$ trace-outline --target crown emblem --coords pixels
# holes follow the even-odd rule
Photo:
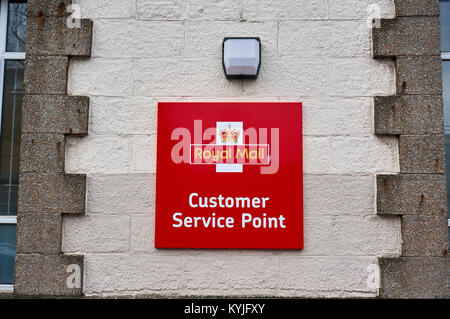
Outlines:
[[[233,142],[237,143],[240,135],[240,130],[236,129],[232,129],[230,125],[229,124],[228,129],[225,130],[225,129],[219,131],[221,140],[222,143],[229,142]]]

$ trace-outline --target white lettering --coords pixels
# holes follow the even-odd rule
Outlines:
[[[220,194],[216,197],[211,197],[201,196],[197,193],[191,193],[189,196],[189,206],[193,208],[214,208],[218,207],[223,208],[266,208],[267,202],[271,199],[268,197],[255,197],[251,198],[247,197],[225,197]]]
[[[191,193],[189,197],[189,203],[190,207],[194,207],[192,208],[198,207],[198,205],[194,205],[192,201],[193,197],[198,197],[198,194],[196,193]]]
[[[173,224],[173,227],[177,228],[182,226],[183,224],[182,220],[177,218],[176,216],[180,216],[183,214],[179,213],[175,213],[173,216],[173,220],[177,221],[179,223],[177,224]]]
[[[243,214],[242,215],[242,228],[245,228],[245,224],[250,222],[252,218],[252,215],[250,214],[245,213]]]

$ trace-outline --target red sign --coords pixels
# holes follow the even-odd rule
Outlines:
[[[158,109],[155,248],[213,248],[246,249],[303,249],[302,123],[301,102],[263,103],[159,102]]]

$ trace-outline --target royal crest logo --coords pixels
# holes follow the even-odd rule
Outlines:
[[[222,144],[223,143],[231,142],[234,143],[238,143],[239,137],[241,133],[242,132],[238,129],[232,129],[230,124],[227,129],[223,129],[219,131],[220,136]]]

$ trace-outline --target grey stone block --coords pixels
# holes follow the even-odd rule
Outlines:
[[[438,134],[434,135],[401,135],[399,139],[399,149],[400,169],[401,173],[418,173],[441,174],[445,174],[445,151],[444,138],[443,134]]]
[[[80,28],[69,28],[66,22],[66,18],[54,17],[29,17],[34,21],[30,21],[27,31],[27,56],[40,55],[57,55],[80,56],[88,57],[91,55],[92,43],[92,34],[93,24],[91,20],[85,19],[80,20]]]
[[[32,1],[28,1],[28,9],[27,7],[29,17],[36,16],[63,16],[71,14],[67,12],[67,9],[72,2],[72,0],[34,0]]]
[[[433,216],[437,217],[444,216],[447,212],[446,185],[445,175],[441,174],[401,174],[397,175],[377,175],[377,213],[380,215],[406,215]]]
[[[442,69],[440,53],[439,17],[439,0],[395,0],[397,18],[391,21],[383,20],[382,29],[373,29],[373,57],[396,57],[396,91],[399,96],[375,98],[375,134],[399,134],[400,175],[377,175],[377,213],[381,215],[402,215],[402,258],[379,258],[381,280],[380,296],[386,298],[449,298],[449,273],[446,183],[445,176],[442,99]]]
[[[46,57],[42,56],[32,56],[27,58],[25,63],[24,86],[24,93],[33,94],[66,94],[67,88],[68,56],[50,56]]]
[[[439,16],[439,0],[395,0],[395,8],[397,17],[404,16]]]
[[[19,214],[18,217],[16,241],[16,250],[18,254],[23,253],[51,253],[56,254],[60,253],[61,249],[62,225],[62,215],[53,213],[52,214],[42,213],[29,213],[25,214]]]
[[[79,276],[82,284],[83,277],[83,256],[77,255],[63,255],[59,254],[55,255],[29,254],[17,254],[15,262],[15,286],[14,293],[19,296],[23,295],[32,296],[53,296],[82,295],[82,288],[69,288],[67,282],[72,283],[73,271],[73,265],[76,265],[80,271]]]
[[[23,101],[22,124],[22,133],[58,133],[80,135],[86,135],[88,131],[89,101],[89,97],[79,96],[67,96],[45,95],[24,95]]]
[[[15,294],[19,296],[53,296],[82,295],[83,256],[70,256],[61,254],[62,220],[62,213],[85,213],[86,175],[64,175],[64,152],[65,134],[86,135],[88,131],[89,98],[67,96],[67,83],[69,56],[90,56],[92,43],[92,20],[81,19],[81,28],[69,28],[66,21],[70,14],[67,10],[72,0],[34,0],[28,2],[27,39],[27,58],[25,64],[24,87],[24,97],[22,106],[21,173],[19,184],[17,239],[17,252],[15,270]],[[75,265],[79,272],[79,280],[76,287],[69,287],[67,280],[73,270],[67,269],[67,265]]]
[[[65,145],[65,136],[62,134],[22,134],[21,147],[21,152],[20,169],[21,173],[39,172],[44,173],[64,173]]]
[[[397,74],[396,78],[397,94],[418,94],[431,95],[433,94],[442,95],[442,62],[440,56],[421,56],[419,57],[397,57],[396,62],[396,68]]]
[[[84,214],[85,210],[86,175],[63,174],[23,173],[20,177],[18,208],[19,213],[31,213],[40,212],[57,213],[80,214]]]
[[[434,217],[406,215],[402,217],[402,223],[401,227],[403,244],[402,245],[402,256],[436,256],[441,257],[448,254],[448,220],[447,216]]]
[[[379,258],[380,274],[380,296],[384,298],[449,298],[449,285],[450,271],[449,258],[448,257],[411,257],[389,258]]]
[[[396,135],[403,134],[443,134],[443,105],[441,96],[436,95],[434,96],[380,96],[374,98],[374,114],[375,134],[392,134]]]
[[[373,53],[374,58],[382,57],[428,55],[440,55],[440,24],[439,17],[405,17],[389,20],[382,20],[381,28],[376,28],[372,29]]]

